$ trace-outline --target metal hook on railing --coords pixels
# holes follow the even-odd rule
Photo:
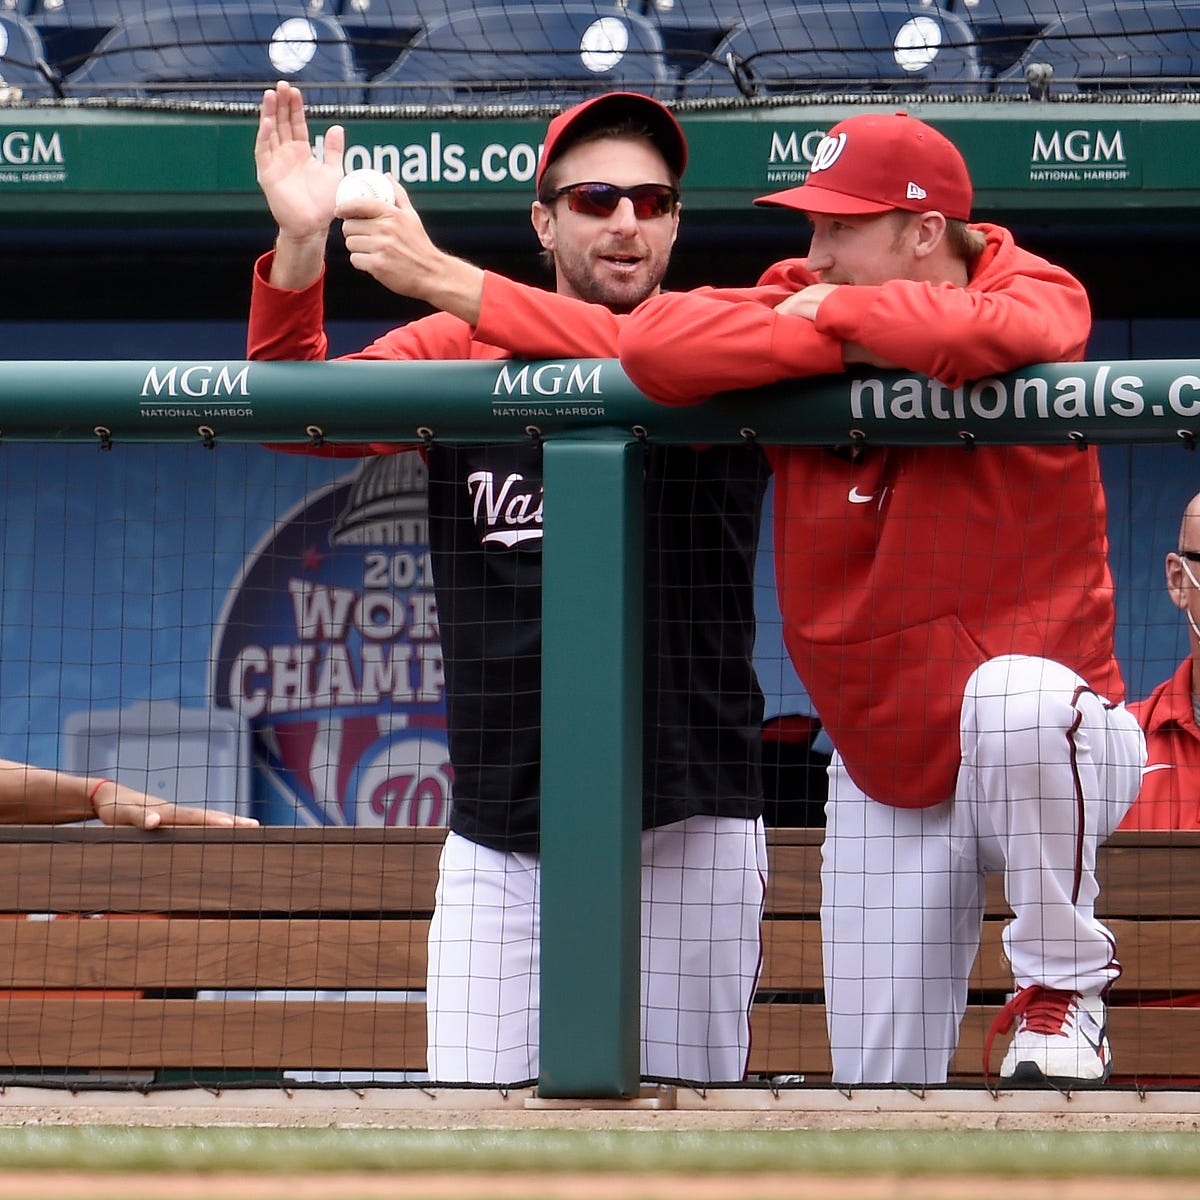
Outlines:
[[[203,445],[206,450],[211,450],[215,448],[215,434],[211,427],[203,425],[198,427],[197,432],[201,438]]]
[[[93,431],[99,440],[99,449],[102,451],[110,451],[113,446],[111,432],[106,426],[97,425]]]
[[[966,430],[959,430],[958,435],[963,445],[963,448],[968,452],[973,452],[976,448],[976,436],[972,431]]]
[[[1193,451],[1196,449],[1196,437],[1193,431],[1185,429],[1180,429],[1176,431],[1178,437],[1183,443],[1188,451]]]
[[[1025,71],[1025,77],[1028,88],[1030,100],[1043,101],[1050,99],[1051,89],[1054,77],[1054,66],[1049,63],[1034,62],[1029,64]]]
[[[311,447],[318,449],[321,448],[325,443],[323,431],[320,427],[314,424],[307,425],[305,431],[310,440]]]
[[[742,95],[748,98],[752,98],[760,94],[760,88],[748,61],[740,58],[730,50],[725,56],[725,65],[729,71],[735,84]]]
[[[1075,443],[1077,449],[1081,451],[1087,450],[1087,441],[1086,436],[1082,431],[1073,430],[1068,432],[1067,437],[1069,441]]]

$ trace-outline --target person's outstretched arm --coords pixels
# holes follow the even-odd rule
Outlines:
[[[787,293],[774,287],[725,292],[702,289],[686,293],[665,293],[642,303],[626,320],[618,340],[621,364],[633,383],[650,398],[666,404],[691,404],[719,392],[763,386],[786,378],[842,372],[844,365],[841,340],[818,332],[810,320],[778,313],[774,307]]]
[[[98,818],[112,826],[130,826],[147,830],[170,826],[254,827],[260,824],[255,819],[197,807],[180,805],[124,786],[108,779],[82,776],[8,760],[0,760],[0,824],[58,824]]]

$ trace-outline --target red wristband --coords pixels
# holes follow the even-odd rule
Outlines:
[[[89,805],[95,812],[95,799],[97,794],[101,787],[107,784],[116,784],[115,780],[106,778],[98,781],[91,789],[88,795]]]

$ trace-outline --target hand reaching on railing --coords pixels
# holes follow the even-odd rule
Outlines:
[[[103,779],[91,784],[89,792],[90,801],[96,815],[106,824],[114,826],[131,826],[147,830],[171,826],[256,827],[260,823],[254,818],[204,808],[176,804],[153,795],[140,792],[107,779]]]
[[[775,306],[777,312],[787,315],[804,317],[815,322],[821,305],[826,298],[836,291],[839,284],[818,283],[806,286],[784,299]],[[842,345],[843,362],[847,365],[854,363],[868,365],[883,369],[893,368],[899,365],[882,357],[858,342],[846,340]]]
[[[151,829],[170,826],[255,827],[259,824],[252,818],[204,808],[180,805],[117,783],[111,779],[86,777],[9,760],[0,760],[0,824],[56,824],[98,818],[108,825]]]

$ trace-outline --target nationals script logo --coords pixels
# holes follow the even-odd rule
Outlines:
[[[467,487],[472,499],[473,519],[482,544],[494,544],[510,547],[522,542],[541,539],[543,535],[543,490],[540,481],[529,480],[518,472],[509,473],[498,482],[492,471],[478,470],[467,475]]]

